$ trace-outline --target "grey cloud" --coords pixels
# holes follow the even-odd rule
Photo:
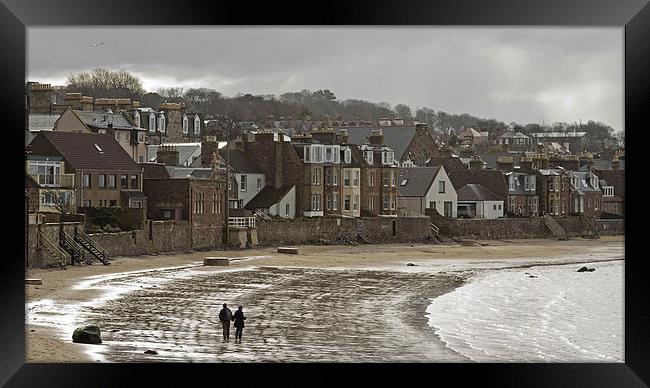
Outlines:
[[[243,92],[258,94],[277,94],[304,89],[330,88],[341,99],[352,98],[410,104],[413,108],[425,106],[454,113],[469,113],[510,122],[599,120],[623,130],[623,30],[619,28],[486,28],[399,27],[373,28],[357,27],[335,28],[220,27],[94,28],[29,28],[28,33],[28,74],[30,79],[64,80],[69,73],[101,67],[128,69],[142,77],[146,86],[154,89],[161,86],[212,87],[228,95]],[[88,47],[95,42],[105,42],[101,48]]]

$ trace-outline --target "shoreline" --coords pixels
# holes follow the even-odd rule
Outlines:
[[[26,303],[48,300],[71,305],[90,301],[101,296],[101,291],[90,289],[73,289],[75,285],[94,277],[148,271],[178,271],[183,268],[193,268],[197,271],[215,273],[237,269],[264,268],[299,268],[365,270],[374,270],[418,273],[432,271],[431,264],[437,268],[439,274],[461,273],[487,269],[496,261],[502,266],[509,263],[517,263],[527,266],[560,264],[554,258],[562,259],[569,255],[582,255],[600,246],[619,246],[624,244],[623,236],[608,236],[599,240],[588,240],[576,239],[567,241],[541,240],[488,241],[478,246],[411,244],[394,244],[345,246],[299,246],[300,255],[284,255],[276,253],[274,248],[264,248],[233,251],[213,251],[117,258],[108,266],[69,267],[66,271],[55,269],[31,269],[26,272],[27,277],[43,278],[42,286],[26,285]],[[26,362],[98,362],[87,352],[93,345],[73,344],[69,338],[67,343],[54,329],[28,322],[26,326]],[[202,267],[202,258],[208,256],[225,256],[241,260],[232,260],[229,267]],[[583,257],[581,263],[595,261],[587,257]],[[446,290],[441,295],[453,291],[457,286]],[[416,264],[406,267],[406,262]]]

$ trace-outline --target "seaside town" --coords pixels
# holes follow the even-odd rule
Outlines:
[[[625,198],[625,135],[600,122],[516,124],[429,109],[356,100],[338,101],[332,90],[308,90],[276,96],[243,94],[227,97],[212,89],[163,88],[150,93],[128,72],[97,69],[91,73],[71,74],[65,86],[28,80],[25,90],[25,209],[26,359],[30,362],[409,362],[578,361],[623,362],[622,275]],[[331,336],[337,321],[351,322],[339,336]],[[607,304],[595,294],[607,289]],[[230,343],[230,320],[234,321],[234,343]]]
[[[190,109],[181,97],[149,104],[127,98],[98,98],[77,92],[57,92],[52,85],[29,81],[26,91],[25,203],[26,209],[26,267],[39,267],[110,263],[110,257],[188,250],[232,249],[287,244],[352,244],[425,241],[434,244],[454,239],[567,238],[623,233],[625,153],[618,138],[592,139],[585,130],[524,132],[524,128],[439,128],[412,118],[388,117],[376,121],[322,117],[269,117],[262,121],[233,121]]]

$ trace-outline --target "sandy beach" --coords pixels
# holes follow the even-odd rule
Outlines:
[[[574,239],[569,241],[543,240],[479,241],[477,246],[404,244],[400,245],[301,246],[299,255],[278,254],[274,248],[186,253],[114,258],[109,266],[97,265],[60,269],[29,269],[25,277],[43,279],[43,285],[27,285],[26,362],[140,362],[163,361],[199,362],[246,361],[467,361],[449,350],[428,326],[425,311],[431,299],[447,293],[468,281],[474,272],[487,269],[612,260],[611,255],[601,254],[611,248],[622,250],[623,237],[605,237],[595,240]],[[251,319],[244,331],[244,342],[237,350],[228,343],[222,343],[216,315],[223,301],[243,304]],[[102,345],[73,344],[68,333],[88,320],[99,323],[104,341]],[[229,267],[202,267],[202,259],[209,256],[230,257]],[[148,357],[142,353],[147,349],[157,350],[158,356]],[[397,319],[392,317],[396,310],[403,314]]]

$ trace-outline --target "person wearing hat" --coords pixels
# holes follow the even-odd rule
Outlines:
[[[224,341],[229,341],[229,337],[230,323],[232,319],[233,315],[230,309],[228,308],[226,303],[224,303],[222,309],[219,314],[219,318],[222,324],[223,330],[223,337]]]

